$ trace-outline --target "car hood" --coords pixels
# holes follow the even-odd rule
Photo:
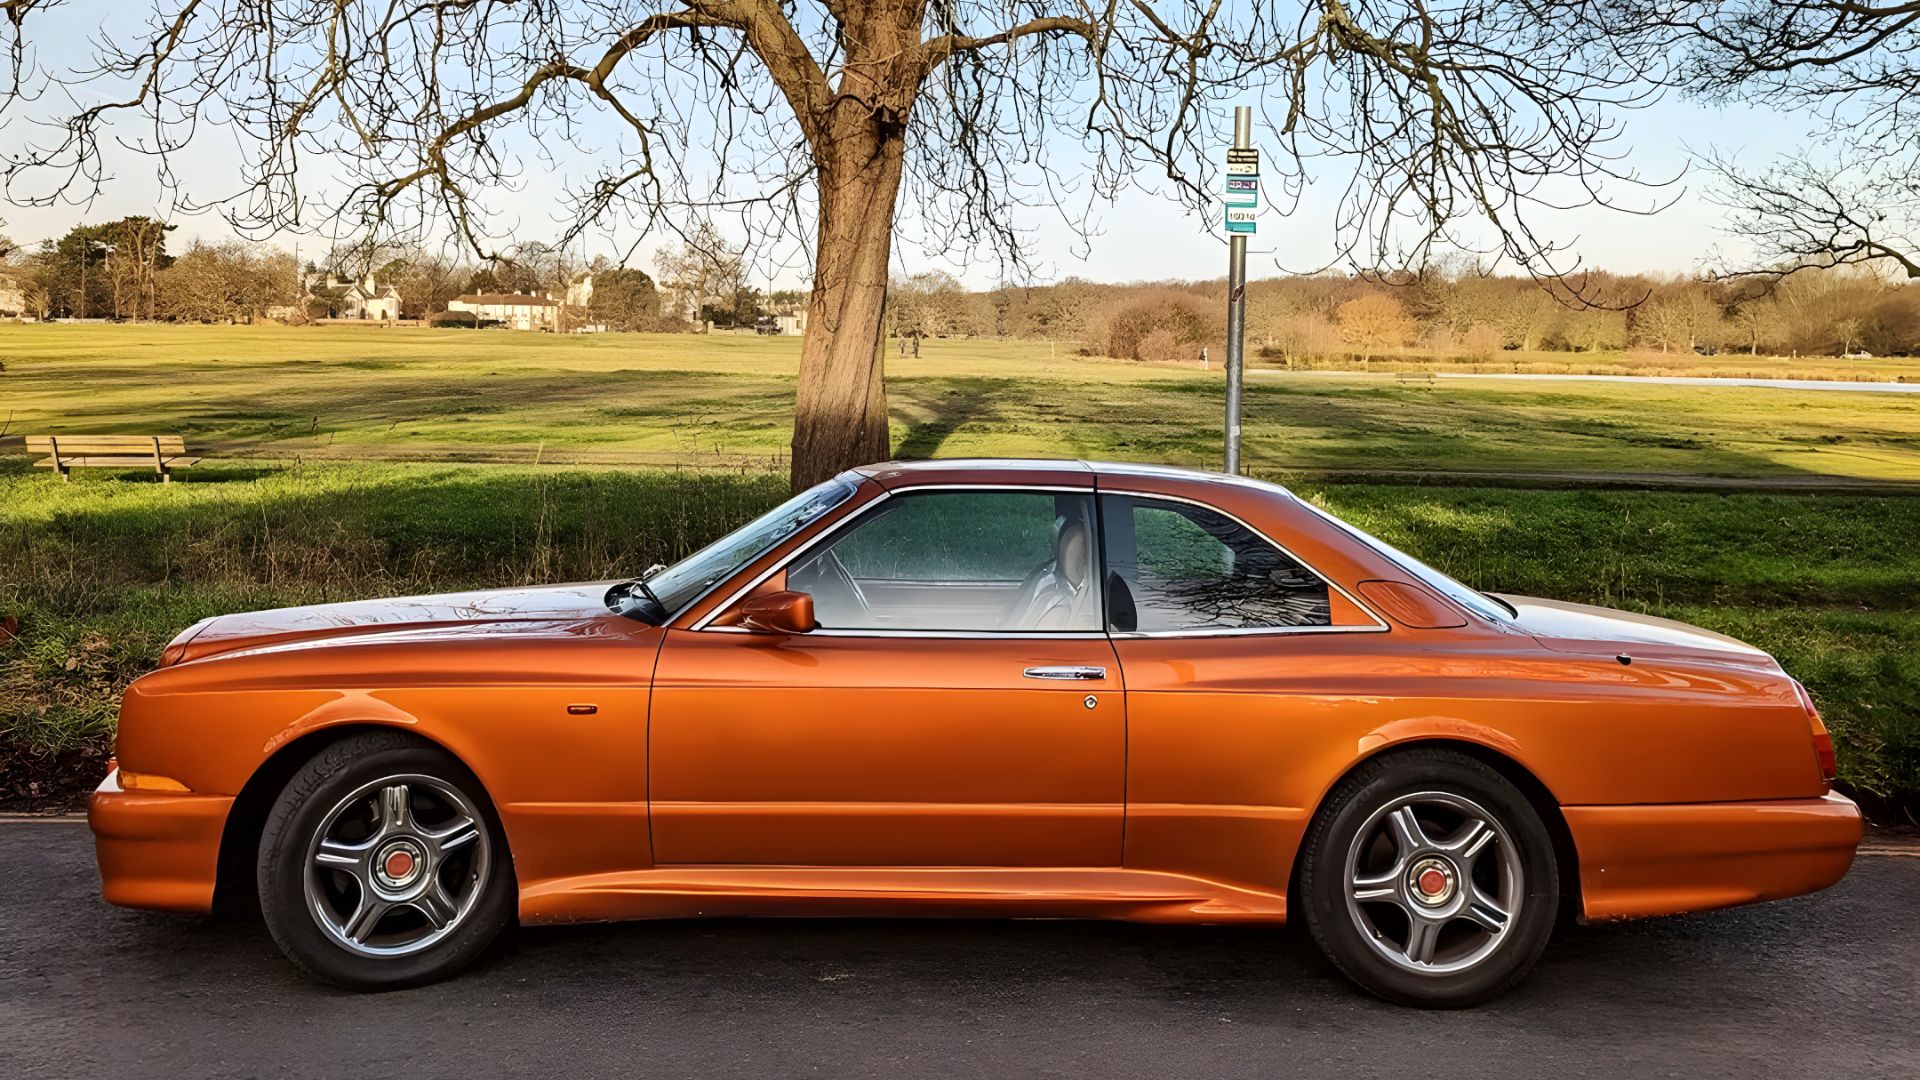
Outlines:
[[[1766,652],[1732,637],[1677,621],[1600,607],[1527,597],[1500,595],[1516,609],[1518,626],[1548,649],[1569,653],[1633,657],[1664,656],[1714,659],[1770,665],[1774,662]]]
[[[239,650],[317,641],[330,638],[444,629],[480,631],[539,623],[570,624],[610,617],[604,598],[612,582],[592,582],[550,586],[455,593],[303,606],[224,615],[204,620],[175,638],[162,658],[162,667]]]

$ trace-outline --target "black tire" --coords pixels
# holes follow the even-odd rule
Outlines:
[[[1335,967],[1360,987],[1389,1001],[1431,1008],[1468,1008],[1495,998],[1519,982],[1537,962],[1550,937],[1560,909],[1558,868],[1552,839],[1529,799],[1495,769],[1465,754],[1439,749],[1413,749],[1390,753],[1361,765],[1332,791],[1311,824],[1301,851],[1298,895],[1312,938]],[[1424,839],[1447,826],[1449,812],[1460,811],[1453,832],[1415,850],[1440,858],[1436,865],[1425,855],[1406,856],[1393,826],[1402,805],[1427,821],[1413,835]],[[1472,820],[1485,820],[1492,835],[1475,853],[1440,847],[1448,839],[1470,835]],[[1435,927],[1424,964],[1412,958],[1415,923]],[[1477,883],[1491,880],[1516,910],[1496,920],[1504,906]],[[1397,888],[1398,896],[1349,902],[1349,893],[1383,893]],[[1378,888],[1355,889],[1355,876],[1379,882]],[[1404,945],[1392,932],[1396,924],[1406,928]],[[1355,844],[1364,827],[1369,840]]]
[[[459,761],[441,749],[401,732],[379,732],[353,736],[327,746],[297,771],[278,796],[265,822],[257,857],[258,892],[263,919],[279,948],[301,972],[320,981],[355,990],[388,990],[417,986],[446,978],[479,958],[512,916],[516,889],[504,835],[481,784]],[[410,776],[430,793],[424,781],[438,781],[464,797],[478,819],[472,850],[486,852],[483,865],[479,855],[467,855],[472,875],[450,862],[446,868],[463,890],[473,889],[471,903],[462,904],[441,937],[406,955],[370,956],[355,952],[324,929],[308,898],[308,861],[317,833],[343,801],[372,783]],[[422,861],[422,877],[438,873],[439,863]],[[410,914],[402,903],[394,909],[403,921]],[[362,887],[349,875],[347,889]]]

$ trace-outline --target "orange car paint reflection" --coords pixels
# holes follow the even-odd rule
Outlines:
[[[1296,846],[1327,791],[1360,760],[1418,742],[1471,746],[1527,780],[1569,845],[1571,880],[1587,917],[1611,919],[1698,909],[1814,891],[1844,875],[1861,831],[1857,809],[1825,788],[1796,689],[1771,658],[1727,638],[1660,620],[1518,598],[1519,621],[1468,619],[1398,566],[1274,487],[1201,474],[1081,463],[945,462],[862,469],[858,494],[657,628],[607,612],[602,583],[291,609],[208,620],[175,641],[167,666],[137,681],[125,696],[117,754],[126,769],[180,781],[188,794],[123,792],[110,776],[90,806],[107,900],[131,906],[206,911],[214,902],[222,844],[243,843],[272,761],[349,728],[401,727],[446,747],[479,777],[507,835],[525,922],[716,914],[1047,914],[1176,921],[1282,920]],[[785,559],[894,490],[948,484],[1089,488],[1182,498],[1219,508],[1263,531],[1339,587],[1334,627],[1308,632],[1182,637],[1110,635],[900,637],[762,633],[740,626],[743,601],[783,590]],[[1036,684],[1021,673],[1040,664],[1103,668],[1094,681]]]

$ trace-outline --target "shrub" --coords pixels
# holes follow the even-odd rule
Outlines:
[[[1367,362],[1375,355],[1402,347],[1412,338],[1417,328],[1413,319],[1399,299],[1384,293],[1373,292],[1365,294],[1341,304],[1335,312],[1342,339]]]
[[[435,312],[427,318],[428,325],[436,327],[478,328],[479,320],[476,313],[468,311],[450,311]]]
[[[1141,338],[1136,348],[1137,358],[1143,361],[1164,362],[1184,358],[1194,350],[1191,342],[1183,342],[1173,331],[1163,328],[1156,328]]]
[[[1142,342],[1157,331],[1164,332],[1178,345],[1193,346],[1187,351],[1197,351],[1197,344],[1213,336],[1212,319],[1201,298],[1192,294],[1169,290],[1155,292],[1122,307],[1108,319],[1105,337],[1108,355],[1123,359],[1148,359],[1142,352]]]
[[[1504,347],[1504,337],[1498,329],[1486,323],[1474,323],[1461,338],[1461,347],[1464,355],[1473,360],[1484,362],[1492,361]]]

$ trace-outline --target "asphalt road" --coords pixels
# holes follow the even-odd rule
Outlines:
[[[301,982],[258,926],[121,911],[101,904],[85,825],[72,821],[0,823],[0,1077],[620,1077],[1060,1077],[1121,1078],[1328,1077],[1770,1077],[1920,1077],[1920,856],[1864,856],[1844,883],[1819,896],[1725,912],[1604,927],[1562,929],[1535,975],[1509,998],[1469,1013],[1426,1013],[1377,1003],[1354,992],[1288,931],[1054,922],[692,922],[518,931],[472,972],[448,984],[389,995],[350,995]]]

